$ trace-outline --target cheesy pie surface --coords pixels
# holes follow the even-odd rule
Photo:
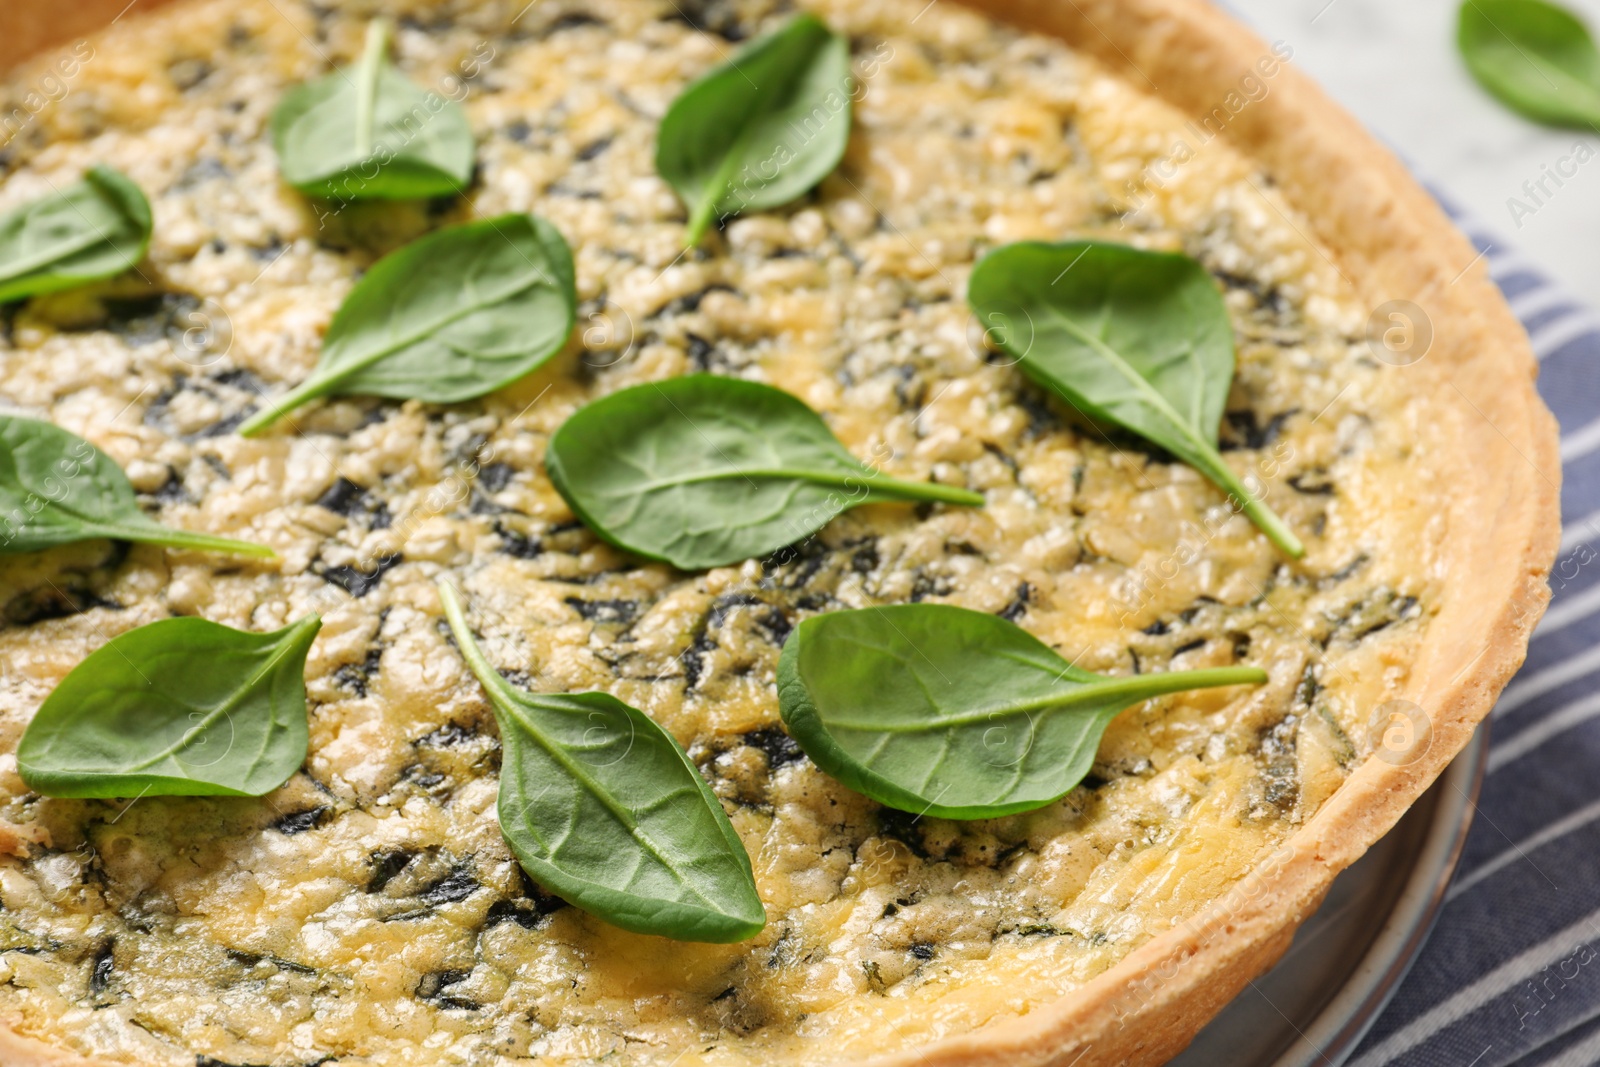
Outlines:
[[[137,274],[5,310],[0,401],[87,437],[121,463],[160,521],[270,543],[282,558],[266,563],[99,541],[0,560],[0,830],[0,1020],[61,1048],[125,1064],[719,1064],[854,1061],[1027,1012],[1081,985],[1237,885],[1323,803],[1372,747],[1372,713],[1398,691],[1432,610],[1438,522],[1409,449],[1419,403],[1365,339],[1367,309],[1258,168],[1215,135],[1064,47],[946,4],[821,2],[812,8],[849,37],[859,83],[852,140],[842,167],[800,203],[735,220],[697,252],[682,252],[684,210],[652,166],[656,122],[680,88],[789,12],[761,1],[397,4],[396,62],[412,81],[463,101],[479,144],[477,179],[466,197],[419,203],[316,203],[281,184],[265,127],[282,92],[358,55],[369,9],[286,0],[189,0],[96,37],[64,97],[37,111],[0,152],[3,210],[108,162],[144,187],[156,213],[150,257]],[[809,613],[914,600],[1003,613],[1086,669],[1119,674],[1251,663],[1270,672],[1267,686],[1188,693],[1128,709],[1108,731],[1091,777],[1062,801],[1030,814],[965,824],[884,810],[820,774],[781,730],[772,679],[783,638]],[[484,697],[442,632],[434,580],[457,582],[491,660],[527,688],[606,691],[644,710],[686,744],[750,851],[770,923],[753,941],[716,947],[625,934],[549,896],[522,876],[494,821],[499,745]],[[786,554],[696,575],[638,563],[578,525],[541,467],[547,437],[588,398],[696,369],[766,381],[810,403],[854,453],[890,474],[982,490],[984,509],[876,505],[850,512]],[[1119,240],[1196,256],[1226,290],[1240,357],[1221,441],[1309,548],[1290,562],[1196,472],[1123,433],[1085,423],[990,350],[964,299],[975,258],[1009,240]],[[305,770],[266,799],[73,801],[39,798],[16,776],[14,750],[29,717],[68,670],[114,635],[178,613],[266,632],[315,610],[326,620],[307,665],[311,745]],[[566,351],[537,374],[481,401],[445,407],[350,397],[302,409],[258,440],[231,432],[254,404],[303,380],[338,302],[376,257],[444,224],[531,210],[560,228],[576,254],[580,325]],[[6,113],[31,93],[48,58],[11,76]],[[1259,72],[1219,115],[1272,90]]]

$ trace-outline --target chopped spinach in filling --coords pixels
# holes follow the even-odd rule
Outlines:
[[[127,171],[150,194],[157,225],[140,272],[5,310],[0,391],[6,406],[85,435],[123,464],[154,519],[274,545],[270,563],[96,541],[0,562],[0,1017],[24,1034],[123,1064],[679,1063],[855,1060],[1026,1011],[1082,984],[1223,893],[1309,817],[1371,749],[1369,717],[1398,688],[1435,600],[1407,430],[1408,382],[1366,353],[1357,299],[1254,165],[1218,139],[1196,145],[1181,116],[1050,40],[1009,29],[946,3],[810,4],[849,39],[860,84],[852,142],[839,169],[799,203],[738,218],[684,254],[682,206],[651,165],[656,121],[682,86],[787,12],[767,0],[406,3],[393,59],[416,84],[462,100],[480,150],[465,197],[393,203],[310,201],[281,183],[264,125],[282,91],[359,52],[365,8],[299,0],[187,0],[171,10],[123,20],[55,101],[0,151],[6,207],[101,161]],[[1130,709],[1111,725],[1090,778],[1056,805],[1010,818],[962,824],[881,809],[820,774],[779,727],[773,674],[782,643],[803,617],[829,609],[930,600],[1005,615],[1088,670],[1125,673],[1252,663],[1272,676],[1259,690],[1189,693]],[[489,709],[447,642],[432,586],[447,573],[471,599],[487,656],[521,687],[608,691],[649,713],[685,744],[744,838],[771,921],[741,945],[687,945],[624,934],[569,907],[522,875],[493,819],[500,746]],[[802,397],[856,455],[896,476],[984,489],[984,510],[865,506],[768,559],[692,575],[625,557],[575,522],[540,463],[549,434],[582,402],[626,386],[697,370],[764,381]],[[1308,544],[1303,561],[1285,559],[1197,473],[1127,434],[1088,422],[1023,379],[966,312],[965,280],[977,256],[1005,241],[1073,236],[1185,250],[1224,287],[1240,350],[1221,446]],[[179,613],[264,632],[316,610],[326,621],[307,666],[312,752],[303,772],[265,799],[46,800],[27,792],[11,754],[29,716],[68,669],[115,634]],[[333,309],[376,257],[446,223],[530,209],[551,220],[577,251],[579,327],[567,350],[530,378],[479,401],[447,406],[346,397],[306,408],[260,439],[232,433],[254,407],[306,377]],[[27,68],[0,89],[6,114],[32,84]]]

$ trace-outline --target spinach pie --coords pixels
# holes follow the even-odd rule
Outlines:
[[[1339,873],[1390,827],[1463,746],[1523,657],[1558,541],[1556,437],[1526,340],[1468,244],[1396,161],[1294,69],[1292,47],[1260,41],[1200,0],[81,0],[70,8],[27,0],[0,14],[0,732],[0,1061],[16,1067],[904,1064],[1159,1064],[1281,953]]]

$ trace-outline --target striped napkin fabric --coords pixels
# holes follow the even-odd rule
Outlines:
[[[1526,664],[1504,692],[1490,719],[1490,753],[1485,781],[1461,862],[1433,933],[1388,1007],[1346,1065],[1351,1067],[1585,1067],[1600,1063],[1600,372],[1600,316],[1441,198],[1443,205],[1487,259],[1490,272],[1528,332],[1540,363],[1539,390],[1561,424],[1562,546],[1551,576],[1552,605],[1534,634]]]
[[[1503,694],[1488,722],[1491,747],[1486,777],[1463,854],[1435,927],[1408,976],[1344,1067],[1589,1067],[1600,1065],[1600,316],[1430,186],[1430,192],[1483,255],[1494,279],[1527,331],[1540,364],[1538,389],[1560,423],[1563,537],[1551,577],[1552,603],[1533,636],[1526,664]],[[1249,23],[1229,0],[1212,0],[1233,18]],[[1324,1067],[1340,1067],[1325,1056]]]

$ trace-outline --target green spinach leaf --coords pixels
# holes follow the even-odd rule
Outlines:
[[[474,165],[474,143],[463,108],[437,93],[423,91],[407,79],[387,60],[389,25],[380,18],[369,25],[365,50],[357,66],[339,70],[289,91],[281,100],[272,117],[271,132],[285,181],[308,195],[340,200],[429,198],[459,192],[470,183]]]
[[[1238,667],[1107,678],[1078,669],[1021,628],[1001,618],[948,605],[922,603],[833,612],[805,619],[785,643],[778,667],[779,711],[791,735],[818,767],[847,786],[893,808],[950,819],[990,818],[1035,809],[1066,795],[1089,772],[1104,728],[1123,709],[1153,697],[1185,690],[1265,682],[1268,675],[1258,668]]]
[[[1480,84],[1503,103],[1529,118],[1542,123],[1593,129],[1600,120],[1600,55],[1586,26],[1566,8],[1541,0],[1466,0],[1459,10],[1457,44],[1469,70]]]
[[[799,197],[827,176],[841,160],[850,134],[852,86],[848,42],[810,14],[800,14],[781,29],[748,45],[729,61],[691,84],[673,103],[659,125],[656,168],[689,207],[687,245],[697,245],[712,222],[744,211],[773,209]]]
[[[485,658],[468,628],[458,593],[445,581],[438,586],[446,616],[461,653],[490,698],[501,733],[502,755],[498,818],[507,841],[528,875],[576,906],[628,931],[694,941],[735,942],[754,936],[766,924],[749,857],[720,804],[676,740],[645,714],[605,693],[535,694],[511,686]]]
[[[150,207],[139,187],[121,173],[107,166],[95,166],[78,182],[0,216],[0,303],[75,287],[134,267],[144,256],[153,227]]]
[[[986,255],[973,270],[967,291],[971,307],[992,340],[1019,361],[1022,371],[1090,417],[1112,422],[1143,436],[1190,464],[1230,495],[1240,509],[1284,552],[1298,558],[1305,550],[1297,537],[1224,461],[1216,447],[1220,423],[1236,365],[1232,329],[1223,299],[1203,266],[1185,255],[1144,251],[1118,244],[1083,241],[1054,244],[1027,241],[1004,246]]]
[[[571,416],[551,438],[544,461],[552,481],[574,512],[603,538],[622,549],[688,570],[726,565],[781,549],[811,534],[851,507],[886,501],[934,501],[967,506],[983,505],[981,494],[933,483],[898,481],[866,467],[846,450],[816,413],[792,395],[762,384],[711,375],[692,375],[625,389],[590,403]]]
[[[17,754],[20,776],[34,791],[54,797],[91,798],[150,796],[260,796],[280,786],[303,764],[309,746],[303,665],[321,621],[313,614],[277,632],[252,634],[196,617],[164,619],[118,636],[88,656],[48,696],[24,732]]]
[[[50,423],[0,414],[0,554],[35,551],[59,545],[99,538],[125,540],[178,548],[271,557],[275,554],[267,546],[163,526],[145,515],[125,474],[108,456],[83,439]]]
[[[308,380],[241,424],[238,432],[249,437],[307,401],[329,395],[361,394],[448,404],[484,395],[530,373],[559,351],[572,332],[576,303],[573,262],[567,243],[550,223],[534,215],[511,214],[454,226],[422,238],[381,259],[357,283],[329,324],[318,366]]]

